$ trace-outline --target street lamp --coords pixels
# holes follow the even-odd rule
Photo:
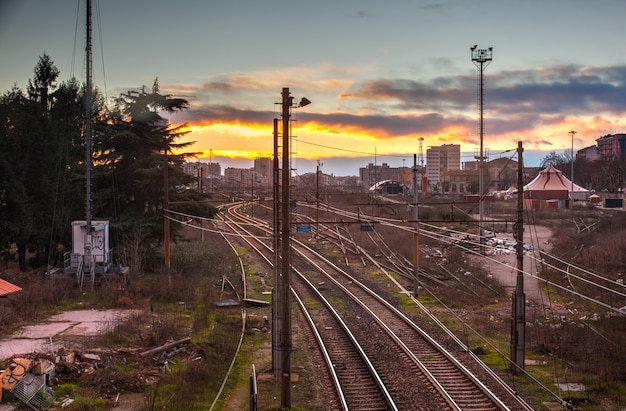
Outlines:
[[[275,262],[280,261],[280,270],[275,268],[275,280],[273,294],[273,329],[274,359],[279,361],[274,361],[274,367],[275,375],[280,372],[281,390],[281,408],[291,408],[291,360],[290,355],[292,348],[291,321],[291,290],[290,235],[290,166],[289,129],[291,108],[304,107],[312,103],[304,96],[297,105],[293,105],[293,98],[290,94],[289,88],[282,88],[282,135],[283,139],[282,154],[282,190],[279,196],[277,180],[275,181],[274,196],[274,217],[281,220],[275,222]],[[278,150],[277,146],[278,142],[278,120],[274,119],[274,179],[278,180]],[[281,201],[281,209],[278,213],[279,197]],[[280,259],[276,257],[277,251],[280,251]]]
[[[485,68],[492,60],[492,47],[485,49],[478,49],[476,44],[470,48],[472,61],[479,70],[480,84],[480,153],[478,158],[479,162],[479,221],[480,243],[480,250],[481,254],[484,254],[484,242],[485,244],[484,236],[483,225],[485,210],[485,192],[484,159],[485,161],[483,143],[484,129],[483,120],[484,103],[483,86],[483,73]]]
[[[570,131],[571,137],[571,171],[570,175],[571,181],[570,208],[573,207],[574,197],[574,135],[578,132],[574,131]]]

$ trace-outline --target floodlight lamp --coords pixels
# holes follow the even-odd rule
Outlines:
[[[305,97],[302,97],[301,101],[300,102],[297,107],[303,107],[308,105],[312,102]]]
[[[491,61],[492,59],[492,55],[493,49],[494,48],[490,47],[487,49],[477,49],[475,45],[473,48],[471,48],[472,61],[480,63],[486,63]]]

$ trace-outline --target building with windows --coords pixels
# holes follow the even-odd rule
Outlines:
[[[390,167],[386,162],[381,165],[374,165],[373,163],[369,163],[365,168],[359,168],[359,176],[361,185],[369,187],[373,185],[378,182],[385,180],[398,180],[400,169]]]
[[[209,177],[217,177],[221,176],[221,167],[219,163],[213,162],[208,162],[210,163],[206,163],[207,172]]]
[[[446,194],[477,194],[479,187],[479,173],[477,169],[470,169],[468,170],[455,170],[445,171],[442,173],[440,185],[442,192]]]
[[[208,168],[206,163],[201,162],[187,162],[183,163],[183,171],[188,174],[199,179],[207,178],[208,174]]]
[[[187,162],[183,163],[183,171],[187,174],[191,175],[197,178],[201,178],[216,177],[221,175],[221,167],[219,163],[206,163],[198,161],[196,162]]]
[[[498,191],[505,190],[517,184],[518,162],[510,158],[499,158],[486,162],[488,181],[485,183],[489,191]]]
[[[254,170],[258,176],[263,176],[268,178],[272,177],[273,173],[273,159],[269,157],[258,157],[254,159]]]
[[[598,152],[601,160],[606,161],[622,160],[626,158],[626,134],[614,134],[612,135],[607,135],[596,139]]]
[[[426,154],[426,175],[429,185],[433,186],[437,190],[443,180],[443,173],[449,171],[460,170],[460,145],[456,144],[445,144],[441,146],[428,147]]]
[[[581,149],[576,152],[576,160],[582,160],[590,162],[593,162],[601,159],[600,153],[597,145],[594,145]]]

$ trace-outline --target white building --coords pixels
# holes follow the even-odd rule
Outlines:
[[[429,184],[436,187],[441,183],[442,179],[443,173],[447,171],[460,170],[460,145],[456,144],[445,144],[441,146],[429,147],[426,153],[426,175]]]

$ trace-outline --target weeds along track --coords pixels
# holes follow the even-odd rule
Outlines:
[[[373,404],[376,399],[365,397],[375,392],[377,399],[382,392],[381,409],[419,410],[426,409],[483,410],[528,409],[512,395],[504,400],[499,398],[448,351],[398,310],[347,272],[304,244],[292,239],[293,269],[297,274],[292,282],[292,288],[307,309],[305,314],[316,327],[316,333],[323,342],[328,363],[327,368],[337,381],[337,393],[353,408],[362,409],[364,399]],[[233,211],[232,216],[252,224],[251,220]],[[385,404],[385,392],[391,396],[395,405]],[[252,235],[248,233],[248,242],[252,239]]]
[[[294,298],[301,309],[319,349],[318,356],[325,366],[327,379],[324,383],[330,397],[327,402],[337,409],[397,410],[395,403],[387,391],[380,377],[345,323],[327,300],[294,268],[297,275],[303,282],[298,282],[297,289],[292,286]],[[256,251],[266,263],[273,267],[273,251],[270,246],[252,233],[256,229],[247,229],[258,225],[258,223],[237,212],[235,207],[229,210],[229,221],[226,225],[234,232],[240,234],[242,240]],[[320,305],[316,310],[307,310],[305,302],[317,301]],[[236,224],[235,220],[247,222],[251,226],[247,228]]]
[[[490,410],[509,409],[499,400],[450,354],[396,309],[347,273],[301,243],[295,250],[314,269],[306,272],[306,276],[330,301],[337,301],[336,308],[341,314],[377,369],[400,409],[429,409]]]

